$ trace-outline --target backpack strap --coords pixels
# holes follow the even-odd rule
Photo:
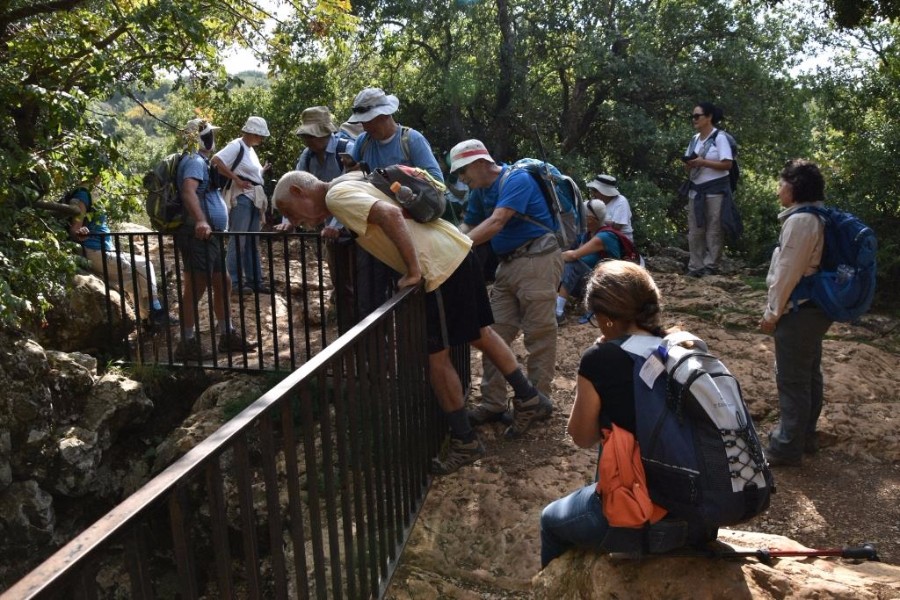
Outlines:
[[[337,144],[335,152],[335,159],[337,163],[339,170],[343,171],[343,163],[340,156],[341,153],[345,153],[349,142],[346,138],[338,138]]]
[[[408,163],[411,163],[410,142],[410,128],[402,125],[400,127],[400,145],[404,160]],[[371,142],[371,137],[367,132],[363,139],[358,155],[361,162],[364,158],[366,149],[368,148]]]
[[[514,217],[523,220],[540,227],[550,233],[555,233],[560,229],[561,225],[558,221],[550,201],[542,186],[542,182],[538,180],[537,176],[529,172],[539,189],[547,205],[551,218],[552,222],[556,225],[556,229],[551,228],[529,215],[516,212]],[[498,190],[498,200],[501,195],[506,182],[514,170],[521,169],[511,164],[501,178]]]

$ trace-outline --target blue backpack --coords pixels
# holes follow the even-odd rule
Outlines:
[[[687,332],[677,332],[666,337],[632,336],[620,345],[634,360],[634,391],[636,434],[650,498],[669,513],[664,520],[639,528],[611,527],[603,545],[610,552],[662,553],[685,545],[715,540],[719,526],[740,524],[767,510],[774,484],[760,441],[741,393],[739,383],[718,358],[710,354],[704,342]]]
[[[575,182],[569,177],[563,174],[554,165],[532,158],[523,158],[511,165],[500,182],[500,194],[507,179],[514,169],[526,170],[536,181],[543,194],[555,223],[557,237],[560,243],[560,248],[564,250],[574,247],[580,235],[586,231],[586,219],[580,190]],[[544,225],[526,215],[515,215],[518,217],[543,227]]]
[[[876,281],[876,264],[877,242],[874,231],[853,215],[833,208],[807,206],[799,208],[796,212],[814,213],[825,221],[824,247],[820,269],[817,273],[802,278],[790,296],[795,309],[801,300],[811,300],[822,309],[832,321],[847,322],[855,320],[868,311],[873,301]]]

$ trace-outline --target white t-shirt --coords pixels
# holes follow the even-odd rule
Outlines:
[[[379,201],[386,201],[398,206],[396,202],[366,181],[341,178],[340,182],[333,185],[326,195],[326,203],[329,211],[346,227],[358,235],[356,242],[367,251],[399,273],[406,273],[406,268],[403,259],[394,243],[379,226],[368,223],[367,219],[372,206]],[[408,218],[406,220],[426,284],[426,291],[433,291],[449,278],[466,257],[472,245],[471,239],[462,233],[452,224],[442,219],[423,224]]]
[[[235,166],[232,170],[238,176],[243,177],[257,184],[264,184],[263,167],[254,149],[244,143],[241,138],[236,138],[227,144],[224,148],[214,155],[219,158],[226,167],[231,168],[231,167],[238,155],[240,147],[244,146],[244,154],[239,164]]]
[[[606,222],[617,224],[622,226],[620,231],[630,240],[633,242],[632,212],[627,198],[620,194],[617,196],[606,205]]]
[[[734,160],[728,140],[726,135],[722,134],[716,137],[715,143],[710,146],[708,152],[702,157],[708,160],[712,161],[727,160]],[[712,180],[728,176],[728,170],[713,169],[706,167],[701,167],[696,169],[692,169],[690,175],[691,181],[695,184],[702,184]],[[709,136],[700,140],[699,133],[692,138],[684,156],[689,156],[693,151],[702,156],[701,151],[705,142]],[[714,128],[710,136],[718,130]]]

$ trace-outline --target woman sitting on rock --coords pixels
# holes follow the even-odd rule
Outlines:
[[[660,326],[660,293],[650,274],[637,264],[619,260],[598,263],[588,282],[585,305],[594,315],[592,319],[603,335],[582,356],[578,372],[575,402],[566,429],[576,445],[583,448],[593,448],[601,441],[601,422],[611,422],[635,434],[636,424],[634,402],[633,360],[619,344],[632,336],[664,336],[667,332]],[[541,517],[541,554],[542,568],[570,548],[604,549],[604,539],[609,528],[595,484],[593,483],[544,507]]]

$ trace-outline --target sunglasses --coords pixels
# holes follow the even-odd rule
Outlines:
[[[701,118],[702,117],[706,116],[705,114],[701,113],[692,113],[690,116],[691,120],[697,120]]]
[[[356,106],[352,107],[352,113],[358,114],[367,112],[371,110],[380,106],[385,106],[382,102],[381,104],[370,105],[360,106]]]

